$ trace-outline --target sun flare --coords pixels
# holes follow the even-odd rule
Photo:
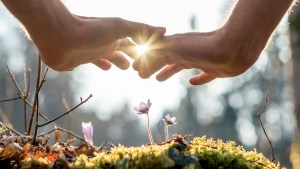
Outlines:
[[[138,45],[134,47],[136,48],[135,49],[139,55],[141,55],[147,51],[148,50],[148,46],[146,45]]]

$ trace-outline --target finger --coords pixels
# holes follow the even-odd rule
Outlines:
[[[202,72],[198,75],[193,77],[188,81],[193,85],[201,85],[209,82],[217,78],[213,76],[211,76],[211,75],[204,72]]]
[[[136,57],[135,60],[136,61],[134,61],[132,66],[134,70],[139,71],[140,71],[140,69],[144,66],[142,64],[146,61],[144,61],[146,56],[144,55],[145,56]]]
[[[94,60],[93,64],[104,70],[109,70],[110,69],[112,65],[108,60],[103,59],[99,59],[95,61]]]
[[[110,28],[109,29],[113,30],[113,38],[117,39],[121,39],[127,37],[135,37],[133,38],[137,40],[137,42],[145,42],[145,39],[149,39],[152,35],[158,36],[162,36],[165,34],[166,30],[166,29],[162,27],[158,27],[152,26],[145,24],[137,22],[129,21],[124,19],[118,18],[109,18],[111,24],[109,24]]]
[[[185,68],[181,65],[177,64],[171,64],[173,65],[169,65],[165,68],[158,74],[157,73],[156,79],[159,81],[164,81],[166,80],[175,74],[184,69]]]
[[[135,22],[116,17],[107,18],[89,17],[79,16],[75,16],[81,19],[93,21],[91,22],[97,26],[93,26],[96,27],[102,28],[103,29],[99,29],[98,28],[100,36],[103,32],[104,29],[110,38],[111,39],[105,41],[110,41],[110,40],[114,41],[118,39],[120,39],[128,37],[133,37],[140,43],[145,42],[152,37],[155,39],[164,35],[166,31],[167,30],[163,27],[157,27],[137,22]],[[100,25],[98,26],[97,25],[98,23]]]
[[[163,27],[156,27],[141,23],[134,22],[128,21],[129,24],[130,36],[136,43],[140,45],[149,44],[153,43],[156,40],[161,37],[166,33],[166,29]]]
[[[133,59],[137,58],[139,54],[138,53],[136,49],[136,44],[131,40],[128,38],[123,38],[125,39],[121,39],[117,41],[119,44],[117,49],[115,50],[120,51],[121,51],[125,53],[127,55]]]
[[[124,55],[123,55],[119,52],[114,52],[114,53],[109,59],[108,57],[108,61],[109,61],[118,67],[123,70],[127,69],[130,65],[129,61],[126,59]]]
[[[170,54],[171,53],[167,52],[164,50],[156,49],[158,50],[149,50],[144,53],[136,58],[132,66],[134,70],[138,71],[142,70],[146,68],[145,66],[147,66],[149,68],[150,72],[157,71],[163,67],[164,66],[169,64],[173,64],[169,56]]]
[[[162,60],[157,58],[156,56],[155,58],[152,58],[156,60],[153,61],[149,60],[145,60],[144,63],[143,68],[142,66],[140,70],[139,71],[139,76],[142,78],[148,78],[155,73],[161,69],[168,64]],[[149,57],[150,56],[146,57],[149,58]]]

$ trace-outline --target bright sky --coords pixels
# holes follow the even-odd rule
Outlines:
[[[84,107],[94,111],[97,109],[99,118],[104,119],[109,118],[111,112],[115,112],[121,109],[126,100],[130,107],[138,105],[141,101],[145,102],[149,98],[152,103],[151,111],[154,114],[161,114],[165,108],[176,108],[180,100],[185,94],[184,88],[179,81],[180,79],[187,81],[188,79],[182,77],[183,73],[177,75],[164,82],[157,82],[154,77],[147,79],[140,79],[135,71],[130,68],[126,71],[122,71],[115,67],[108,71],[103,71],[92,65],[85,65],[76,69],[73,74],[74,78],[74,84],[76,84],[76,90],[74,90],[78,95],[78,97],[87,97],[90,93],[94,96]],[[197,15],[198,27],[200,31],[208,31],[216,29],[220,20],[220,11],[224,0],[216,0],[212,1],[208,0],[188,0],[182,1],[166,0],[162,1],[158,0],[111,0],[107,1],[95,0],[64,0],[67,7],[75,14],[86,16],[111,17],[119,17],[130,20],[145,23],[156,26],[163,26],[167,28],[167,34],[171,34],[191,31],[189,22],[192,15]],[[152,120],[159,120],[160,116],[150,116]]]

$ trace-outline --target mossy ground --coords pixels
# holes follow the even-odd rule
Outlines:
[[[204,135],[203,137],[196,137],[190,142],[186,144],[182,144],[172,141],[169,143],[158,145],[145,145],[138,147],[126,147],[122,145],[117,146],[108,151],[96,152],[91,156],[84,154],[78,155],[72,164],[63,159],[59,159],[49,164],[44,158],[27,158],[22,161],[20,168],[24,169],[35,168],[63,168],[86,169],[106,168],[119,169],[137,169],[141,168],[143,169],[164,168],[168,169],[175,168],[198,169],[204,169],[208,168],[217,169],[223,169],[227,168],[234,169],[280,169],[280,163],[274,164],[262,154],[255,151],[247,151],[241,146],[232,141],[226,143],[220,140],[207,139]]]

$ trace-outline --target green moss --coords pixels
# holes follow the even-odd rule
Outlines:
[[[74,163],[70,164],[71,168],[80,169],[112,168],[115,169],[137,169],[141,168],[145,169],[156,168],[164,168],[169,169],[174,168],[197,169],[207,168],[218,169],[227,169],[225,168],[238,169],[242,168],[245,169],[280,169],[280,164],[275,164],[271,162],[262,154],[258,153],[254,150],[250,151],[246,151],[243,147],[236,144],[235,142],[231,141],[225,143],[220,140],[207,139],[204,135],[204,137],[196,137],[186,146],[173,142],[169,144],[161,145],[156,145],[136,147],[124,147],[123,145],[119,145],[108,152],[95,153],[94,157],[90,158],[84,154],[79,155]],[[37,160],[31,160],[37,165]],[[27,159],[26,166],[29,166]],[[29,167],[21,167],[25,169]]]
[[[79,168],[90,169],[99,167],[102,168],[143,168],[147,169],[156,168],[166,168],[173,167],[174,163],[167,155],[167,151],[171,145],[165,145],[161,146],[155,145],[151,146],[131,147],[126,147],[119,145],[118,147],[114,148],[108,153],[106,152],[96,153],[94,158],[89,158],[85,155],[79,156],[74,164],[74,168],[79,169]]]
[[[255,151],[256,150],[250,151],[246,151],[242,146],[238,146],[235,142],[231,141],[225,143],[221,140],[214,141],[213,139],[208,139],[204,136],[205,137],[200,137],[194,138],[189,146],[189,150],[185,154],[195,156],[199,159],[199,165],[203,168],[219,168],[217,169],[225,168],[229,168],[258,169],[269,168],[276,169],[280,169],[280,164],[275,164],[270,161],[262,154]]]

